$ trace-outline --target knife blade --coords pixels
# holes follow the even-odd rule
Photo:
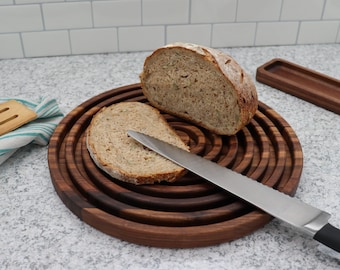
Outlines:
[[[185,168],[203,178],[222,188],[273,216],[289,224],[310,236],[315,240],[332,249],[337,252],[340,252],[340,230],[332,225],[328,222],[331,216],[330,214],[324,211],[305,203],[298,199],[285,194],[225,167],[219,165],[211,161],[145,134],[136,131],[128,130],[128,135],[143,145],[175,163]]]

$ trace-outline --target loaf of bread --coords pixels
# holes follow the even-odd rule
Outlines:
[[[158,49],[145,59],[143,70],[140,77],[143,93],[154,107],[190,121],[211,131],[221,135],[232,135],[236,133],[249,123],[256,111],[258,106],[258,100],[255,86],[251,78],[239,65],[232,57],[220,51],[210,48],[193,44],[183,43],[174,43]]]
[[[135,184],[151,184],[156,182],[165,181],[172,182],[178,179],[185,174],[186,170],[143,146],[127,135],[127,130],[132,130],[141,132],[165,141],[188,151],[187,146],[165,120],[158,110],[146,104],[138,102],[121,102],[102,109],[95,114],[86,132],[86,136],[87,147],[91,157],[97,166],[108,174],[117,179]]]

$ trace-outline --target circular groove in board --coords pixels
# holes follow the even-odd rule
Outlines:
[[[123,101],[131,101],[148,102],[143,95],[139,83],[110,90],[92,98],[78,106],[63,119],[56,129],[50,140],[48,159],[52,181],[57,193],[68,208],[83,221],[103,232],[123,240],[144,245],[174,248],[185,248],[212,245],[234,240],[250,233],[260,228],[270,221],[272,217],[201,178],[189,172],[177,182],[138,186],[115,180],[95,166],[86,148],[85,132],[94,114],[103,107]],[[244,129],[234,136],[220,136],[171,115],[163,114],[167,121],[190,147],[192,152],[245,175],[288,194],[294,195],[302,172],[302,150],[298,139],[289,124],[271,108],[260,102],[259,109],[251,122]]]

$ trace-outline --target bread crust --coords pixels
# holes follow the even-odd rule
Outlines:
[[[156,50],[145,59],[143,71],[140,76],[143,93],[148,99],[152,105],[160,109],[193,122],[218,134],[223,135],[232,135],[236,133],[249,123],[255,114],[258,107],[258,98],[255,85],[251,78],[231,56],[215,49],[199,45],[187,43],[180,43],[176,43],[167,45]],[[146,76],[145,71],[149,62],[152,57],[157,57],[157,54],[164,50],[170,50],[174,48],[190,51],[195,53],[197,57],[200,57],[214,66],[216,70],[222,74],[225,78],[234,88],[234,93],[236,96],[239,110],[240,118],[237,124],[233,127],[232,132],[228,131],[223,127],[212,127],[207,125],[206,123],[197,121],[193,116],[181,114],[157,103],[153,101],[152,96],[148,93],[148,89],[145,83]]]
[[[98,152],[98,143],[93,138],[95,129],[98,129],[97,122],[102,120],[101,118],[104,112],[116,106],[148,106],[139,112],[154,114],[153,118],[157,118],[157,126],[161,125],[165,127],[169,135],[177,141],[177,146],[188,151],[188,148],[160,113],[158,110],[146,104],[135,102],[121,102],[101,109],[94,115],[91,122],[86,131],[86,143],[88,151],[93,161],[99,168],[112,177],[122,181],[138,185],[145,184],[152,184],[163,181],[169,182],[173,182],[181,178],[186,173],[185,169],[177,165],[172,166],[166,171],[139,173],[132,173],[125,170],[113,162],[108,163],[103,157],[103,153]],[[136,152],[147,151],[142,145],[127,136],[127,129],[143,132],[149,135],[155,135],[149,132],[147,125],[151,123],[145,123],[145,127],[142,131],[139,125],[135,126],[132,124],[127,123],[123,131],[126,135],[126,138],[122,140],[129,140],[130,145],[132,142],[136,148]],[[162,159],[166,162],[170,162],[170,161],[156,154],[158,158]],[[137,120],[139,115],[134,115]],[[125,149],[117,149],[121,151]],[[114,121],[113,117],[111,121]]]

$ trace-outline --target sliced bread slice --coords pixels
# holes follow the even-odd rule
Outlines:
[[[156,153],[146,148],[127,135],[127,130],[139,131],[170,143],[188,151],[187,146],[165,120],[158,110],[144,103],[138,102],[121,102],[102,109],[95,114],[87,130],[86,138],[88,151],[96,165],[108,174],[117,179],[135,184],[150,184],[162,181],[172,182],[178,179],[186,173],[185,169],[162,157]]]
[[[198,45],[185,43],[174,43],[158,49],[145,59],[143,70],[140,76],[143,93],[154,107],[191,121],[201,126],[218,134],[225,135],[233,135],[243,128],[253,118],[258,106],[258,100],[255,86],[251,78],[232,57],[220,51],[210,48]]]

